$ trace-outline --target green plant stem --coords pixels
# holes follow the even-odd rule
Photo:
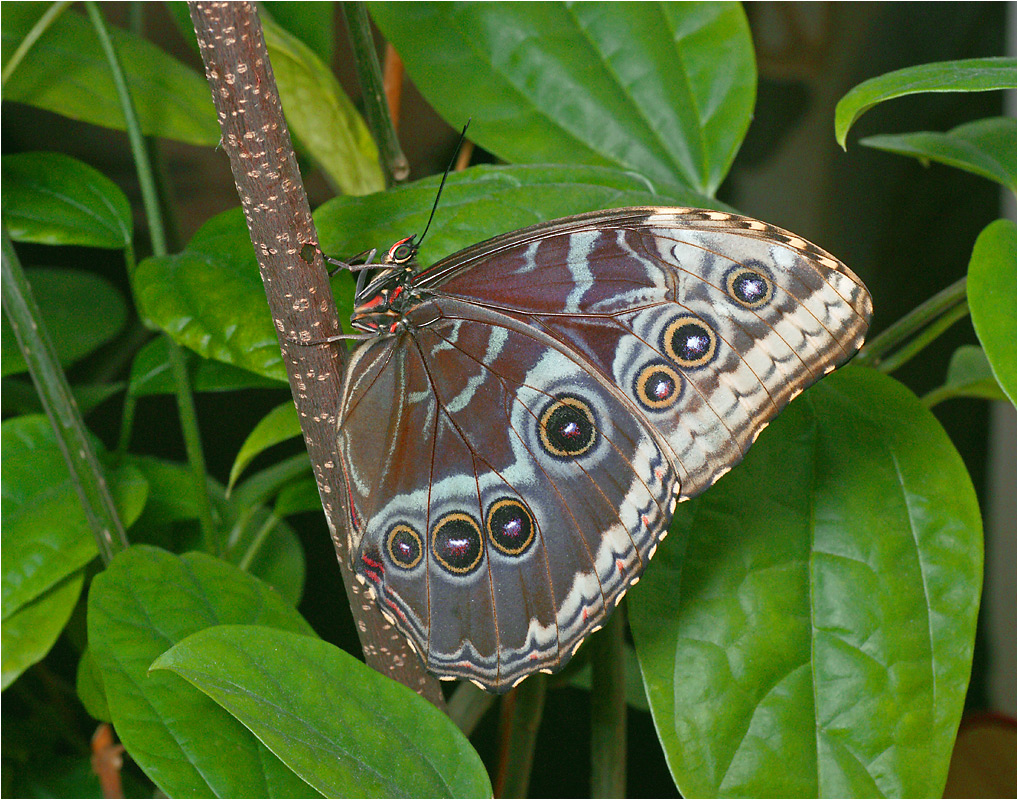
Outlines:
[[[361,88],[365,109],[366,122],[379,148],[381,162],[388,186],[406,181],[409,175],[409,164],[400,147],[386,100],[381,69],[375,48],[366,7],[363,2],[348,2],[341,5],[349,32],[354,58],[354,62]]]
[[[962,278],[932,297],[898,320],[860,350],[855,363],[875,368],[885,373],[889,373],[899,368],[938,337],[948,327],[968,313],[966,294],[966,278]]]
[[[168,252],[160,199],[152,165],[123,70],[105,23],[94,0],[89,0],[85,6],[108,62],[121,107],[137,173],[153,251],[156,256],[165,256]],[[167,336],[169,356],[177,384],[177,403],[189,462],[192,472],[202,536],[208,552],[218,553],[219,548],[212,516],[211,501],[208,490],[207,474],[191,389],[184,356],[178,345]]]
[[[597,798],[625,797],[626,784],[627,720],[626,685],[624,642],[625,620],[624,608],[618,608],[608,621],[604,629],[591,639],[592,655],[591,714],[591,796]]]
[[[280,518],[273,513],[270,512],[264,523],[259,529],[241,558],[237,565],[243,571],[248,571],[251,565],[261,548],[269,534],[280,523]]]
[[[483,691],[470,682],[462,682],[456,687],[447,704],[447,712],[452,721],[456,724],[465,735],[469,737],[473,732],[479,722],[494,703],[496,698],[493,694]]]
[[[85,7],[107,59],[120,104],[139,180],[139,184],[154,254],[160,257],[168,253],[158,194],[153,171],[145,146],[144,139],[123,70],[105,23],[94,0],[87,0]]]
[[[44,409],[52,424],[59,444],[103,560],[108,563],[118,551],[129,545],[102,469],[89,441],[86,430],[29,285],[4,225],[2,233],[2,294],[3,306],[24,356]]]
[[[212,514],[212,506],[207,483],[207,474],[192,392],[191,391],[184,352],[178,345],[167,337],[169,358],[177,385],[177,397],[178,411],[194,485],[198,515],[205,551],[219,556],[221,549]]]
[[[548,677],[541,672],[526,679],[510,693],[503,698],[500,724],[498,766],[494,787],[494,796],[501,798],[526,798],[533,762],[533,756],[544,707]]]
[[[63,0],[52,4],[40,18],[24,38],[3,68],[0,78],[0,87],[4,86],[11,75],[44,32],[49,28],[71,3],[70,0]]]

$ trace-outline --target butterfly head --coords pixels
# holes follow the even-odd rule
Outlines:
[[[390,247],[378,269],[372,272],[362,272],[358,280],[351,323],[354,328],[368,332],[381,333],[393,330],[401,317],[408,298],[406,290],[417,269],[416,257],[419,245],[415,241],[416,236],[410,236],[395,243]]]

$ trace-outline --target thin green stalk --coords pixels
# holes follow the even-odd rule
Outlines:
[[[542,718],[547,686],[547,676],[541,672],[526,679],[514,690],[503,698],[502,718],[500,724],[499,760],[494,790],[495,797],[506,798],[526,798],[532,767],[537,734]]]
[[[70,0],[62,0],[52,4],[31,29],[16,49],[0,74],[0,87],[4,86],[7,81],[38,39],[55,21],[71,3]]]
[[[948,327],[968,312],[966,296],[966,278],[961,278],[902,317],[861,349],[856,359],[856,363],[878,369],[885,373],[889,373],[903,365],[935,339]]]
[[[107,59],[122,111],[137,172],[154,254],[160,256],[168,254],[164,228],[153,170],[145,147],[144,138],[123,70],[105,23],[94,0],[87,0],[85,7]]]
[[[249,570],[252,563],[259,552],[267,537],[280,521],[281,518],[270,512],[264,523],[257,532],[236,566],[245,572]]]
[[[88,0],[85,6],[108,62],[121,107],[137,172],[154,254],[163,257],[168,251],[159,195],[149,155],[122,67],[104,21],[94,0]],[[209,552],[218,553],[219,549],[213,521],[205,464],[190,385],[183,354],[178,345],[167,336],[169,356],[177,383],[177,399],[180,418],[197,500],[199,519],[205,544]]]
[[[409,175],[409,164],[400,147],[386,100],[381,69],[375,48],[366,7],[363,2],[348,2],[341,5],[346,20],[353,52],[355,66],[362,91],[366,122],[379,148],[382,166],[388,186],[406,181]]]
[[[620,607],[611,617],[603,630],[593,637],[589,645],[592,649],[591,722],[591,796],[597,798],[624,797],[626,788],[627,722],[626,682],[624,654],[625,609]]]
[[[184,352],[177,344],[167,337],[169,358],[173,371],[177,387],[177,404],[195,491],[198,515],[205,551],[219,556],[221,549],[212,514],[212,506],[207,483],[207,473],[195,408],[189,380]]]
[[[447,705],[447,712],[450,718],[468,738],[473,732],[476,726],[494,703],[496,698],[493,694],[486,692],[469,682],[461,682],[452,693]]]
[[[2,302],[46,413],[49,418],[104,562],[109,563],[117,551],[127,548],[128,542],[104,475],[87,435],[86,430],[29,285],[4,225],[2,232]]]

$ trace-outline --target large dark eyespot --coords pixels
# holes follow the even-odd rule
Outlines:
[[[541,444],[548,453],[559,458],[574,458],[588,452],[596,442],[597,428],[592,408],[584,401],[572,395],[563,395],[549,404],[541,415],[539,421],[539,429]]]
[[[438,561],[446,570],[458,574],[467,574],[476,569],[481,562],[483,554],[483,544],[479,524],[470,516],[459,511],[444,515],[436,524],[432,533],[432,551]]]
[[[412,569],[420,562],[423,550],[421,537],[414,529],[403,523],[397,523],[389,532],[386,538],[386,550],[392,563],[403,569]]]
[[[663,344],[665,351],[671,359],[681,367],[686,368],[700,367],[711,362],[717,351],[717,337],[713,330],[703,321],[697,317],[683,316],[674,320],[666,327],[663,338]]]
[[[535,537],[535,527],[533,518],[529,510],[520,500],[513,498],[502,498],[493,503],[487,514],[486,525],[489,536],[496,549],[507,555],[514,556],[522,554],[530,547]]]
[[[661,410],[672,406],[678,399],[681,394],[682,385],[680,375],[671,367],[662,363],[653,363],[640,370],[635,379],[634,392],[639,403],[645,407],[654,410]]]
[[[727,274],[725,281],[727,293],[740,304],[748,308],[755,309],[764,306],[773,298],[773,285],[767,277],[755,271],[745,267],[736,267]]]

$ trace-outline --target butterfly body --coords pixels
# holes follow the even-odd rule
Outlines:
[[[691,209],[635,208],[580,215],[527,228],[471,247],[419,272],[414,268],[412,239],[392,246],[378,274],[357,292],[354,326],[377,334],[354,351],[345,379],[338,429],[354,571],[375,593],[381,609],[409,639],[433,673],[470,679],[489,690],[504,691],[533,671],[562,667],[587,635],[598,628],[640,575],[667,531],[676,501],[701,493],[739,461],[766,423],[802,389],[850,357],[860,345],[871,313],[869,297],[859,280],[837,260],[807,242],[763,223],[724,213]]]

